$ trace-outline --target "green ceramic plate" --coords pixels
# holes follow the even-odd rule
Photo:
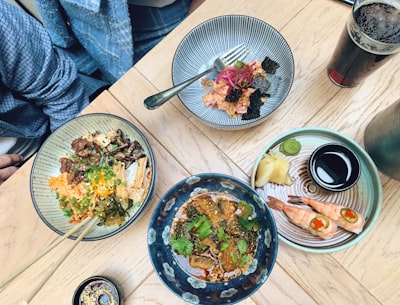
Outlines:
[[[273,196],[287,203],[288,195],[294,195],[312,198],[321,201],[334,202],[357,210],[367,219],[362,232],[358,235],[339,228],[332,239],[324,240],[314,236],[290,222],[286,215],[279,211],[272,211],[277,224],[279,236],[282,241],[296,248],[311,252],[327,253],[344,249],[357,243],[369,233],[375,224],[381,211],[382,201],[382,187],[378,171],[372,160],[362,147],[350,138],[334,130],[310,127],[291,130],[281,135],[269,143],[261,153],[256,162],[251,178],[251,185],[255,188],[255,178],[257,167],[264,154],[271,150],[279,153],[279,144],[289,138],[294,138],[301,142],[302,147],[300,153],[295,156],[283,156],[290,162],[291,166],[289,173],[294,182],[291,186],[285,186],[269,183],[255,190],[267,201],[267,196]],[[353,150],[360,160],[361,168],[360,177],[356,185],[347,191],[339,192],[331,192],[324,190],[316,185],[309,176],[307,168],[307,163],[311,154],[317,147],[327,143],[340,143]]]

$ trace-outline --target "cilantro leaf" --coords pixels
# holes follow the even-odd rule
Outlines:
[[[249,219],[243,218],[238,218],[238,221],[243,228],[249,231],[253,230],[258,231],[260,227],[260,226],[257,220],[255,219],[247,220]]]
[[[248,248],[248,245],[246,241],[247,240],[241,239],[239,241],[238,239],[237,247],[239,251],[241,257],[245,252],[246,252]]]
[[[186,257],[191,255],[193,251],[194,247],[193,243],[189,240],[183,237],[181,237],[177,238],[176,240],[174,235],[173,238],[170,242],[170,245],[178,254],[183,255]]]
[[[224,229],[223,227],[219,227],[217,231],[217,237],[218,241],[226,241],[230,239],[230,235],[225,233]]]
[[[193,232],[198,236],[200,240],[202,240],[206,238],[212,233],[211,227],[211,222],[204,215],[195,219],[191,222],[190,222],[188,226],[188,230]]]

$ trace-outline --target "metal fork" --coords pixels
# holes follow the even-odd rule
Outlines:
[[[225,53],[216,59],[213,63],[212,67],[205,71],[177,85],[163,91],[159,93],[146,98],[144,102],[145,107],[151,110],[157,108],[162,105],[185,88],[200,78],[209,73],[214,71],[219,72],[223,70],[227,66],[233,65],[237,60],[242,60],[246,57],[249,52],[246,46],[243,43],[237,46],[236,46]]]

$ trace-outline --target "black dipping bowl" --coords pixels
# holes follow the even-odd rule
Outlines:
[[[89,294],[96,299],[96,304],[108,304],[123,305],[123,299],[122,292],[119,286],[109,278],[102,276],[94,276],[85,280],[79,285],[75,291],[72,302],[72,305],[82,305],[87,303],[83,302],[81,297],[84,293],[88,294],[84,291],[87,287],[89,290]]]
[[[340,144],[333,143],[331,144],[325,144],[319,147],[312,153],[308,162],[308,171],[310,176],[317,185],[326,190],[336,192],[344,191],[354,186],[357,182],[360,176],[360,162],[354,152],[345,146]]]

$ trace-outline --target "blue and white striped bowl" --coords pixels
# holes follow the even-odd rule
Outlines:
[[[240,118],[231,118],[222,110],[213,110],[203,104],[202,97],[206,91],[199,80],[177,94],[185,107],[197,118],[205,124],[216,129],[229,130],[238,130],[252,127],[264,122],[271,113],[278,108],[288,95],[294,79],[294,59],[290,48],[284,37],[274,28],[264,21],[249,16],[239,15],[225,15],[208,20],[195,27],[187,34],[179,45],[173,58],[172,73],[173,84],[178,84],[205,70],[210,67],[215,59],[236,45],[243,43],[247,46],[250,52],[244,61],[251,61],[257,59],[263,61],[266,56],[277,62],[280,66],[275,75],[280,79],[276,94],[270,97],[261,108],[261,117],[245,121]],[[213,73],[206,76],[210,79],[215,79],[217,74]]]

